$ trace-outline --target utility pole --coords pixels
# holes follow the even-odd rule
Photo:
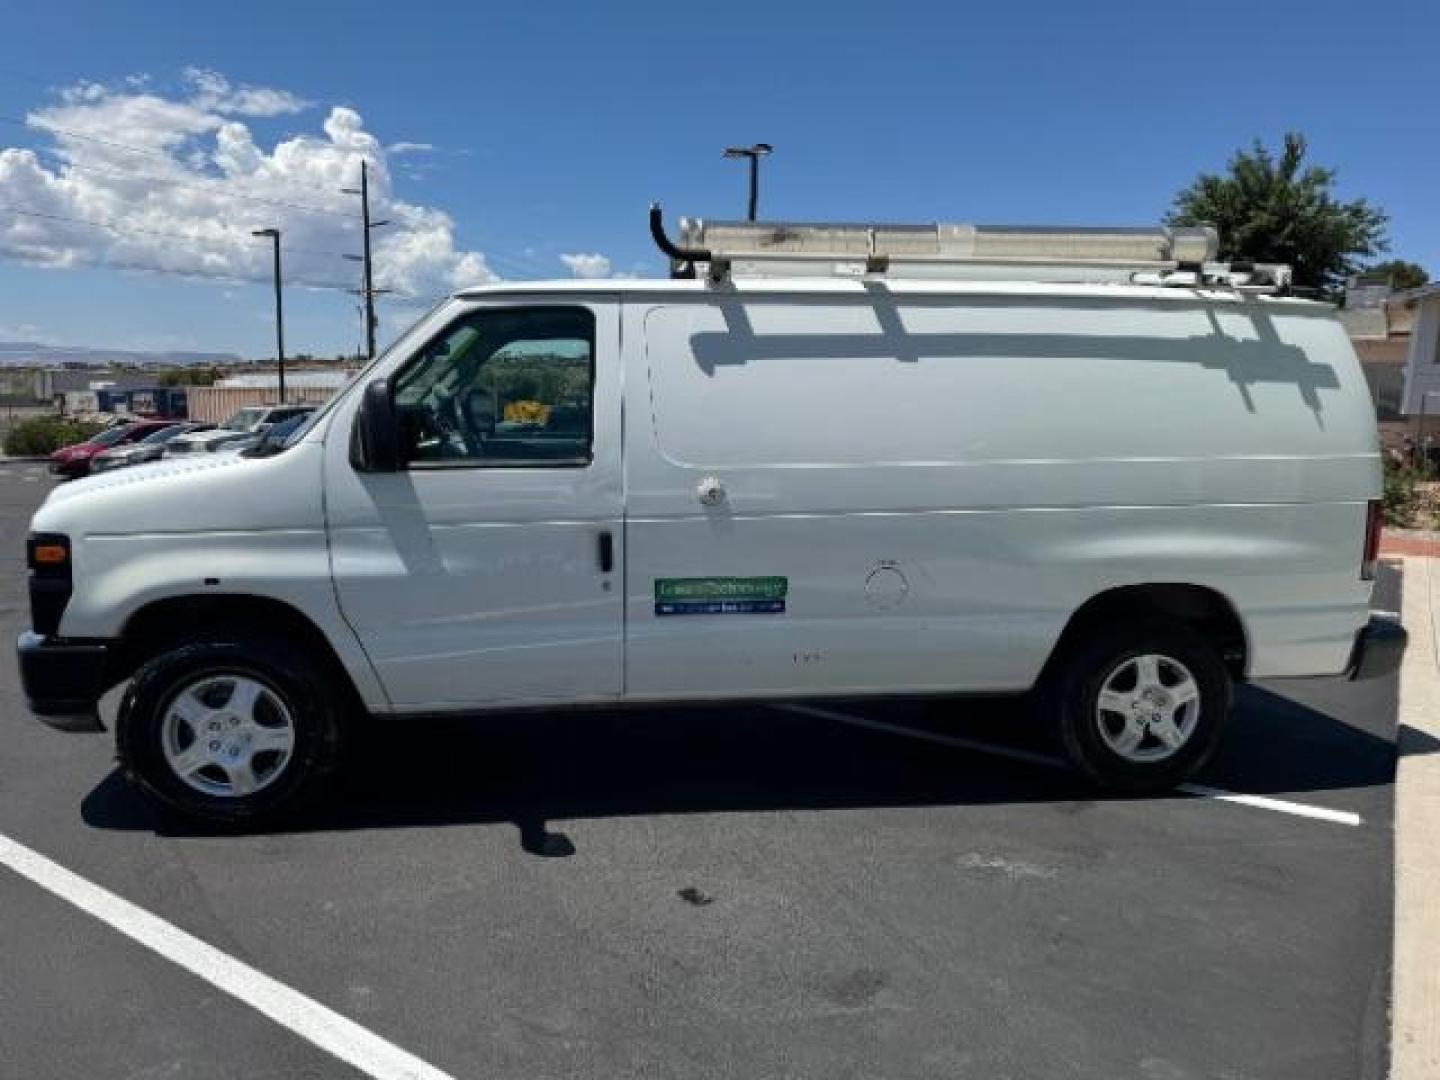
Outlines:
[[[283,319],[281,257],[280,249],[281,231],[276,228],[266,228],[252,231],[252,235],[259,237],[269,237],[273,242],[273,280],[275,299],[275,308],[277,351],[278,390],[279,404],[284,404],[286,399],[285,378],[285,355],[283,329]]]
[[[371,222],[368,189],[368,161],[361,159],[361,185],[359,189],[347,188],[341,190],[345,193],[359,195],[361,199],[363,234],[363,255],[345,257],[363,263],[363,286],[360,291],[364,301],[367,355],[370,360],[375,357],[375,342],[376,322],[374,299],[378,292],[389,291],[374,289],[371,248],[371,230],[389,224],[386,220]]]
[[[772,153],[774,148],[768,143],[757,143],[749,147],[728,147],[723,152],[724,157],[733,159],[748,158],[749,164],[748,220],[755,221],[758,203],[758,181],[759,159]]]

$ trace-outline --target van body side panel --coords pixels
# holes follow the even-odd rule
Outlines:
[[[1366,500],[1379,494],[1374,414],[1355,356],[1330,312],[1318,306],[1239,300],[894,295],[879,285],[856,296],[747,296],[742,290],[633,304],[626,321],[633,328],[626,453],[629,551],[627,694],[634,697],[1022,689],[1031,685],[1068,619],[1086,600],[1113,587],[1150,583],[1201,584],[1230,600],[1245,626],[1254,676],[1336,673],[1343,669],[1371,591],[1359,576]],[[784,603],[724,605],[723,589],[742,595],[759,579],[784,579]],[[710,602],[662,603],[687,589],[712,589]],[[707,480],[724,493],[712,506],[698,498]]]

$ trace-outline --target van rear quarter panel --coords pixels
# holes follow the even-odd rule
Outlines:
[[[1371,591],[1359,578],[1366,500],[1379,495],[1377,436],[1369,394],[1350,345],[1329,308],[1305,302],[1177,295],[933,295],[859,284],[851,296],[714,291],[673,300],[632,300],[626,311],[627,695],[631,696],[1023,689],[1032,684],[1067,620],[1088,598],[1122,585],[1179,581],[1212,588],[1231,601],[1244,623],[1254,677],[1332,673],[1343,667]],[[786,576],[789,589],[784,614],[659,616],[653,600],[657,577]],[[714,508],[699,502],[696,486],[713,476],[726,494]]]

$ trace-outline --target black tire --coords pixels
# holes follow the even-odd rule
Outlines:
[[[351,697],[331,664],[289,641],[274,641],[248,631],[166,649],[143,664],[134,676],[124,696],[117,715],[116,738],[118,760],[128,779],[150,797],[189,820],[230,827],[262,828],[292,816],[318,796],[340,763],[346,716]],[[182,691],[212,677],[222,686],[227,676],[251,679],[275,697],[264,706],[272,710],[277,700],[288,713],[294,742],[282,765],[276,753],[263,787],[247,795],[201,792],[181,778],[166,759],[165,714]]]
[[[1202,768],[1217,748],[1229,719],[1233,698],[1232,678],[1219,653],[1206,639],[1182,623],[1149,617],[1091,628],[1060,657],[1038,699],[1044,712],[1058,724],[1060,737],[1070,761],[1101,787],[1118,791],[1149,792],[1168,790],[1187,780]],[[1188,738],[1165,758],[1142,763],[1125,757],[1106,740],[1101,724],[1112,730],[1121,725],[1112,713],[1102,719],[1097,709],[1100,692],[1119,668],[1135,658],[1147,654],[1170,658],[1187,668],[1199,691],[1199,712]],[[1145,745],[1155,749],[1159,739]],[[1165,665],[1167,672],[1179,670]]]

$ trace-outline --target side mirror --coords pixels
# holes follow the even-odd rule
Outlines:
[[[352,436],[351,462],[357,470],[369,472],[395,472],[402,466],[399,431],[393,395],[386,380],[380,379],[365,385]]]

